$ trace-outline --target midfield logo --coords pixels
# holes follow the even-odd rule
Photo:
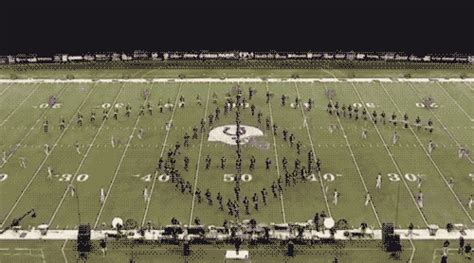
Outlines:
[[[220,126],[210,131],[208,141],[221,142],[231,145],[236,145],[236,139],[237,129],[236,125],[226,125],[224,126]],[[251,138],[256,137],[263,136],[263,132],[259,129],[251,126],[241,125],[239,131],[241,142],[241,144],[245,144],[249,142]]]

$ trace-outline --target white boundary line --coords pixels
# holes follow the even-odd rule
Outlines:
[[[29,130],[25,136],[16,144],[15,145],[15,150],[8,155],[6,159],[6,161],[10,160],[17,151],[24,141],[25,140],[28,138],[31,133],[35,128],[35,127],[44,117],[48,111],[49,109],[49,107],[43,111],[40,116]],[[58,97],[62,96],[62,95],[66,89],[66,86],[64,86],[60,93],[59,92]],[[2,167],[8,163],[2,163],[0,166],[0,168],[4,168]]]
[[[202,148],[204,137],[206,133],[202,131],[200,145],[197,162],[196,169],[194,185],[192,195],[193,195],[191,207],[189,225],[192,225],[192,219],[194,210],[195,200],[195,196],[196,198],[195,192],[197,187],[199,172]],[[204,115],[204,119],[208,118],[207,117],[208,106],[209,102],[210,90],[210,82],[209,85],[207,93],[206,105]]]
[[[461,145],[456,139],[453,135],[439,118],[436,113],[432,109],[428,107],[429,110],[436,119],[442,126],[444,130],[448,135],[456,144],[459,147],[461,147]],[[410,83],[407,84],[412,88],[412,89],[415,93],[419,99],[421,99],[420,95],[418,93],[417,89]],[[473,164],[474,162],[468,155],[468,159],[471,164]]]
[[[350,152],[350,155],[355,166],[362,183],[365,190],[365,193],[369,193],[369,191],[366,185],[365,180],[362,175],[362,173],[359,166],[357,162],[353,151],[348,139],[348,137],[343,126],[339,116],[337,114],[336,117],[341,128],[342,133],[346,143],[346,145]],[[379,217],[377,212],[373,203],[373,199],[371,197],[370,202],[371,206],[378,223],[379,227],[383,227]],[[326,86],[324,85],[325,90],[327,90]],[[330,99],[331,103],[333,103],[332,99]]]
[[[79,79],[59,79],[43,78],[13,79],[0,79],[0,83],[51,83],[112,83],[116,82],[129,83],[139,83],[162,82],[172,81],[173,82],[201,82],[205,83],[212,82],[231,83],[240,82],[244,83],[253,82],[291,82],[295,81],[300,82],[312,82],[316,81],[327,82],[371,82],[375,81],[392,82],[461,82],[472,83],[474,82],[474,78],[447,78],[439,77],[417,78],[399,78],[392,76],[372,78],[338,78],[331,72],[323,68],[319,68],[333,77],[331,78],[300,78],[296,79],[280,77],[264,77],[266,76],[249,78],[227,78],[223,79],[219,78],[189,78],[185,79],[173,78],[130,78],[126,79],[116,78],[90,79],[85,78]]]
[[[160,155],[160,159],[163,156],[165,149],[168,137],[171,130],[171,127],[175,113],[175,112],[178,107],[178,100],[180,96],[182,85],[183,84],[180,84],[178,90],[175,101],[172,113],[169,121],[170,127],[166,132],[165,138],[162,147]],[[149,208],[152,197],[152,196],[158,175],[158,172],[155,172],[154,175],[152,186],[150,190],[150,195],[147,202],[141,224],[142,227],[145,223]]]
[[[11,83],[3,90],[2,91],[0,94],[1,97],[14,83]]]
[[[106,204],[108,198],[111,192],[117,176],[121,167],[131,142],[133,138],[139,122],[142,115],[138,114],[138,116],[133,127],[127,143],[125,147],[120,160],[116,168],[112,179],[107,191],[103,204],[101,204],[101,206],[95,222],[93,228],[94,229],[96,228]],[[145,101],[142,105],[145,105],[148,101],[149,96],[148,96]],[[151,86],[150,90],[153,88]]]
[[[318,176],[321,188],[325,202],[329,217],[332,217],[332,215],[328,201],[324,185],[324,181],[322,177],[321,178],[321,174],[318,170]],[[313,156],[316,160],[316,153],[312,139],[308,126],[309,125],[306,125],[306,129],[309,141],[312,149]],[[300,95],[298,87],[296,83],[294,83],[298,98],[301,98]],[[301,106],[301,112],[303,116],[303,121],[307,118]]]
[[[453,195],[466,215],[472,223],[474,223],[473,219],[462,203],[457,195],[449,184],[444,175],[441,171],[438,166],[434,161],[430,154],[428,153],[423,144],[418,137],[411,126],[409,126],[409,129],[415,137],[419,145],[423,150],[428,158],[431,162],[434,167],[443,180],[446,185]],[[398,106],[393,99],[393,97],[388,92],[385,88],[385,87],[381,82],[380,84],[382,88],[389,98],[394,106],[395,106],[400,115],[402,114],[399,107]]]
[[[88,148],[83,157],[79,165],[69,183],[66,188],[58,205],[56,209],[50,219],[47,225],[51,225],[54,220],[54,219],[66,197],[69,189],[73,185],[76,178],[85,161],[97,138],[104,126],[108,119],[109,114],[110,115],[111,111],[107,111],[107,119],[103,120]],[[112,104],[110,105],[115,105],[122,92],[125,85],[122,85]],[[80,197],[75,197],[78,198]]]
[[[322,68],[319,68],[322,70],[333,76],[332,78],[300,78],[296,79],[279,77],[281,78],[264,77],[244,78],[227,78],[223,79],[219,78],[189,78],[185,79],[173,78],[135,78],[123,79],[117,78],[89,79],[85,78],[79,79],[42,79],[38,78],[18,79],[14,80],[8,79],[0,79],[0,84],[3,83],[55,83],[144,83],[165,82],[188,83],[207,83],[211,82],[218,83],[233,83],[237,82],[246,83],[281,82],[332,82],[373,82],[377,81],[384,82],[445,82],[462,83],[460,82],[470,83],[474,83],[474,78],[444,78],[440,77],[418,78],[397,78],[392,76],[372,78],[338,78],[331,72]]]
[[[34,94],[38,89],[40,85],[36,85],[36,87],[22,100],[20,104],[16,106],[14,110],[10,112],[4,120],[0,123],[0,127],[1,127],[10,119],[13,114],[15,114],[18,109]]]
[[[400,177],[402,180],[406,188],[409,192],[411,198],[414,203],[415,206],[418,210],[426,226],[430,225],[429,224],[424,214],[418,205],[414,197],[414,195],[407,183],[400,168],[398,164],[395,160],[392,153],[388,147],[376,124],[373,122],[373,118],[371,114],[368,114],[370,121],[375,128],[375,129],[385,148],[391,160],[398,172],[401,176]],[[352,87],[359,99],[362,104],[365,105],[365,103],[360,94],[353,83],[351,83]]]
[[[280,170],[279,167],[279,163],[280,161],[278,157],[278,153],[276,143],[276,139],[273,130],[273,123],[274,125],[272,109],[271,105],[271,101],[267,102],[269,110],[270,118],[270,119],[272,127],[270,130],[271,133],[273,138],[273,143],[276,161],[277,174],[279,179],[281,178]],[[283,192],[282,190],[279,194],[281,203],[281,208],[282,212],[283,222],[286,223],[286,214],[285,212]],[[266,89],[268,93],[269,91],[268,81],[266,84]],[[328,212],[331,217],[329,210]]]
[[[39,173],[50,156],[58,144],[58,142],[62,139],[66,132],[67,131],[74,120],[74,116],[77,115],[77,114],[86,102],[94,89],[95,85],[90,89],[90,91],[89,92],[82,102],[79,106],[67,125],[64,130],[52,146],[51,150],[49,155],[46,155],[42,162],[33,175],[28,183],[23,190],[22,190],[20,195],[15,202],[13,206],[8,213],[4,219],[2,223],[1,221],[0,228],[1,226],[2,228],[6,221],[12,213],[34,180]]]
[[[457,106],[471,122],[474,122],[474,118],[469,115],[459,104],[447,91],[439,82],[436,82],[436,83],[445,93]]]
[[[65,263],[68,263],[67,257],[65,251],[65,247],[68,241],[68,239],[66,239],[63,244],[61,248],[61,252]]]

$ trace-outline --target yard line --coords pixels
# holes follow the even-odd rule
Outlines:
[[[1,168],[10,160],[17,151],[22,144],[34,130],[36,125],[42,120],[43,120],[44,116],[48,111],[49,110],[44,110],[40,116],[29,130],[25,136],[21,139],[19,143],[15,144],[14,150],[7,156],[6,160],[7,162],[1,164],[0,167]],[[58,95],[59,98],[62,94],[63,94],[66,89],[66,84],[64,87]],[[49,109],[49,108],[50,107],[46,108]]]
[[[26,101],[34,94],[39,87],[41,85],[36,85],[36,86],[21,102],[14,110],[10,112],[8,116],[0,123],[0,127],[2,127],[11,117],[25,102]]]
[[[474,91],[474,87],[470,86],[467,82],[462,82],[472,91]]]
[[[199,171],[201,156],[202,148],[205,132],[202,132],[201,137],[200,145],[197,162],[194,185],[193,190],[193,195],[191,209],[190,216],[189,225],[192,225],[192,219],[194,210],[195,198],[195,193],[197,186],[198,181]],[[206,105],[204,115],[204,119],[206,119],[207,115],[209,101],[210,89],[210,82],[209,85],[207,95]]]
[[[412,251],[409,261],[409,263],[413,263],[413,261],[416,250],[415,246],[412,240],[413,239],[409,239],[409,241],[412,247]]]
[[[398,164],[395,160],[392,153],[388,147],[376,124],[373,122],[373,118],[371,114],[367,114],[369,117],[370,121],[375,128],[375,129],[385,148],[392,162],[400,175],[400,177],[409,193],[411,198],[419,212],[426,226],[430,225],[429,224],[423,212],[419,207],[414,197],[414,195],[408,185]],[[361,103],[365,106],[365,103],[360,94],[353,83],[351,83],[352,86]]]
[[[107,112],[107,118],[103,120],[94,137],[83,157],[79,165],[70,181],[70,182],[67,186],[57,207],[50,219],[47,225],[51,225],[55,217],[59,210],[67,195],[69,188],[72,187],[75,180],[79,172],[88,156],[88,155],[94,144],[97,138],[104,126],[104,125],[108,119],[108,117],[112,111],[113,110],[111,110]],[[113,102],[111,105],[115,105],[122,92],[125,85],[122,85]],[[80,197],[75,197],[78,198]]]
[[[116,168],[112,180],[105,196],[104,202],[102,203],[98,214],[93,228],[94,229],[96,228],[99,221],[102,213],[112,189],[119,171],[122,165],[122,164],[134,135],[141,117],[141,115],[138,115],[131,133],[129,137],[128,141],[125,147],[122,155],[117,167]],[[142,105],[146,105],[147,101],[148,102],[149,97],[148,95],[146,99]],[[151,90],[153,88],[150,88],[150,92]]]
[[[144,214],[141,225],[143,226],[145,223],[151,200],[151,199],[154,189],[157,177],[158,177],[158,172],[155,172],[154,175],[152,186],[150,190],[150,197],[148,198]],[[171,116],[169,121],[169,125],[171,126],[175,113],[175,112],[178,107],[178,100],[180,96],[181,90],[183,84],[181,83],[180,83],[175,101],[175,102]],[[165,137],[162,147],[160,155],[160,159],[163,155],[165,150],[167,140],[171,129],[167,129]]]
[[[43,263],[46,263],[44,252],[42,248],[40,250],[41,254],[41,258]]]
[[[469,115],[459,104],[446,90],[439,82],[436,82],[437,85],[445,92],[448,97],[450,97],[457,106],[471,122],[474,122],[474,118]]]
[[[461,145],[455,138],[452,134],[444,124],[439,118],[435,112],[435,111],[432,110],[432,108],[428,107],[429,110],[436,119],[442,126],[445,131],[451,139],[455,142],[458,147],[461,147]],[[416,89],[413,85],[412,83],[408,83],[408,84],[412,89],[417,96],[421,99],[421,98]],[[468,160],[472,163],[474,163],[474,162],[468,155]]]
[[[9,85],[3,90],[2,91],[0,94],[1,97],[13,84],[12,82],[10,85]]]
[[[355,158],[354,152],[353,152],[349,142],[348,137],[338,115],[336,115],[337,117],[338,122],[341,128],[342,133],[345,140],[354,164],[356,168],[366,193],[370,193],[367,187],[359,166]],[[376,211],[375,207],[373,203],[373,199],[371,197],[370,202],[371,206],[375,216],[379,225],[379,227],[382,227],[382,224]],[[324,83],[325,90],[327,89],[325,84]],[[332,99],[330,99],[331,103],[333,103]]]
[[[281,176],[279,166],[279,161],[275,135],[273,131],[274,130],[269,131],[272,133],[274,150],[275,151],[276,165],[278,177],[280,180]],[[281,191],[280,194],[281,208],[282,210],[283,222],[286,223],[286,216],[283,198],[283,191]],[[273,127],[274,124],[272,110],[271,104],[270,100],[267,104],[269,109],[271,125]],[[269,91],[268,82],[266,82],[266,89],[268,93]],[[330,216],[330,212],[328,212]]]
[[[65,247],[68,241],[68,239],[66,239],[63,244],[61,248],[61,252],[65,263],[69,263],[68,262],[65,251]]]
[[[93,90],[93,88],[92,87],[86,97],[81,104],[77,109],[75,114],[71,118],[69,122],[62,133],[60,135],[53,145],[52,144],[51,150],[49,155],[46,155],[42,162],[33,175],[28,183],[23,190],[22,190],[20,195],[15,202],[13,206],[8,213],[1,224],[0,225],[1,228],[12,213],[18,204],[21,200],[23,196],[29,188],[32,183],[41,170],[51,154],[54,150],[56,147],[58,143],[62,138],[74,120],[74,116],[78,113],[88,99]]]
[[[409,126],[409,129],[415,137],[421,147],[425,153],[425,154],[431,162],[443,180],[446,185],[450,190],[453,195],[468,218],[470,219],[471,223],[473,223],[474,221],[462,203],[457,195],[449,184],[443,173],[441,171],[438,166],[434,161],[430,154],[427,151],[423,145],[423,144],[411,126]],[[382,82],[380,82],[380,84],[384,91],[387,95],[396,108],[400,115],[402,115],[402,113],[400,109],[386,89]]]
[[[325,189],[323,179],[319,171],[318,170],[318,175],[321,188],[325,201],[329,217],[332,217],[331,211],[329,205]],[[316,155],[315,157],[316,152],[314,148],[314,146],[311,135],[309,130],[308,125],[306,125],[306,129],[307,133],[310,143],[312,150],[313,156],[316,160]],[[300,98],[299,90],[295,81],[295,86],[298,98]],[[300,106],[303,117],[303,121],[307,119],[302,107],[301,108]]]

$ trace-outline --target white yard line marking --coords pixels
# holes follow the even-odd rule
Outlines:
[[[3,90],[2,91],[0,94],[1,97],[7,90],[9,90],[10,87],[13,86],[13,83],[11,83]]]
[[[46,263],[46,261],[43,249],[41,248],[40,250],[41,254],[41,258],[43,263]]]
[[[472,224],[474,221],[462,203],[457,195],[449,184],[443,173],[441,171],[438,166],[434,161],[430,154],[427,151],[423,145],[423,144],[411,126],[409,126],[409,129],[415,137],[418,142],[418,143],[425,153],[425,154],[431,162],[432,164],[435,168],[437,172],[441,177],[444,182],[455,198],[464,212],[471,222]],[[380,84],[382,88],[389,98],[394,106],[395,106],[400,115],[402,115],[402,113],[400,109],[393,99],[393,98],[388,92],[382,82]]]
[[[369,193],[369,191],[366,185],[365,180],[362,175],[360,168],[355,158],[355,155],[351,147],[349,142],[348,137],[338,115],[336,115],[339,125],[341,128],[342,134],[346,142],[346,145],[349,150],[350,154],[350,155],[355,166],[362,183],[365,190],[365,193]],[[377,212],[373,203],[373,199],[371,197],[370,199],[370,203],[374,214],[378,223],[379,227],[382,227],[382,224],[380,220]],[[325,90],[327,89],[324,83]],[[333,103],[332,99],[331,101],[330,99],[331,103]],[[372,147],[371,143],[370,146]]]
[[[456,139],[453,135],[444,124],[437,115],[434,110],[428,107],[429,110],[436,119],[442,126],[445,131],[448,135],[456,144],[459,149],[461,146],[461,145]],[[412,88],[412,89],[419,99],[421,99],[420,95],[418,93],[417,89],[410,83],[407,84]],[[468,160],[472,163],[474,163],[474,162],[468,155]]]
[[[65,251],[65,247],[68,241],[68,239],[66,239],[63,244],[61,248],[61,252],[65,263],[68,263],[67,257]]]
[[[121,157],[118,164],[116,168],[111,182],[109,186],[103,203],[102,203],[93,228],[95,229],[96,228],[106,204],[114,184],[117,176],[122,165],[122,164],[134,135],[141,117],[139,114],[132,129],[132,131],[130,135]],[[142,105],[145,106],[148,101],[148,96]],[[150,91],[153,90],[151,86]]]
[[[436,83],[445,93],[457,106],[471,122],[474,122],[474,118],[469,115],[460,105],[447,91],[439,82],[436,82]]]
[[[323,193],[324,198],[329,217],[332,217],[332,215],[327,197],[326,193],[323,179],[319,171],[318,170],[318,175],[322,193]],[[313,154],[313,156],[316,160],[316,150],[315,152],[313,141],[307,124],[306,126],[306,130]],[[298,98],[300,98],[299,90],[295,81],[295,86],[297,93]],[[300,106],[303,117],[303,120],[307,119],[306,115],[303,110]],[[318,145],[319,147],[321,146],[319,145]],[[327,143],[326,146],[327,148]]]
[[[409,263],[413,263],[413,260],[416,252],[416,248],[412,240],[410,238],[409,241],[412,247],[412,251],[409,261]]]
[[[197,186],[198,181],[199,171],[201,156],[203,141],[205,136],[205,132],[202,132],[197,162],[195,177],[193,191],[193,195],[190,214],[189,225],[192,225],[192,220],[194,211],[195,201],[195,197],[196,197],[195,193]],[[207,115],[209,101],[210,93],[210,82],[209,85],[207,94],[206,105],[203,119],[206,119]]]
[[[145,223],[146,219],[149,209],[152,196],[155,187],[157,176],[158,178],[158,172],[155,172],[154,175],[152,186],[150,190],[150,195],[147,201],[147,202],[143,218],[142,219],[141,225],[143,226]],[[183,84],[180,84],[178,90],[175,101],[171,116],[169,122],[170,125],[172,125],[173,120],[176,110],[178,107],[178,100],[180,96],[182,85]],[[160,159],[163,156],[169,135],[171,129],[167,129],[165,137],[162,147],[160,155]]]
[[[392,153],[388,147],[376,124],[375,125],[373,121],[373,117],[371,114],[367,114],[369,117],[370,121],[375,128],[375,129],[385,148],[392,162],[400,175],[404,175],[403,174],[398,164],[395,160]],[[415,206],[418,210],[426,226],[430,225],[429,224],[424,214],[421,210],[416,201],[414,197],[414,195],[407,183],[404,177],[405,176],[400,176],[400,177],[409,193],[412,200]],[[362,104],[365,105],[365,103],[360,94],[353,83],[351,83],[352,87],[359,99]]]
[[[41,170],[51,154],[52,154],[58,143],[63,137],[75,118],[74,116],[77,115],[77,114],[86,102],[94,89],[95,88],[91,88],[89,92],[80,105],[77,109],[75,113],[63,131],[53,145],[52,144],[51,150],[49,155],[46,155],[42,162],[33,175],[28,183],[25,187],[21,192],[21,193],[8,213],[5,217],[3,221],[0,225],[2,228],[4,224],[12,213],[21,200],[24,195],[27,191],[34,180]]]
[[[280,161],[278,157],[278,152],[276,144],[276,139],[272,128],[270,131],[272,133],[274,150],[275,154],[276,162],[277,173],[279,180],[281,177],[279,166]],[[280,193],[280,198],[281,208],[282,212],[283,222],[286,223],[286,214],[285,212],[283,192],[282,190]],[[268,105],[270,116],[271,125],[273,128],[274,123],[273,118],[272,108],[271,105],[271,101],[269,101]],[[268,82],[266,82],[266,89],[268,93],[269,91]],[[330,216],[330,212],[328,210],[328,212]]]
[[[68,190],[70,190],[70,187],[73,187],[74,182],[79,173],[79,172],[86,160],[90,151],[104,126],[109,116],[112,111],[108,111],[107,114],[107,118],[101,122],[101,124],[96,133],[93,139],[85,153],[79,165],[70,181],[65,190],[59,203],[51,217],[47,225],[51,225],[54,220],[54,219],[66,197],[68,193]],[[111,105],[115,105],[123,90],[125,85],[122,85],[113,102]],[[74,198],[78,198],[80,197],[76,197]]]
[[[33,125],[33,126],[30,127],[29,130],[25,136],[16,144],[15,145],[15,149],[7,156],[6,160],[7,162],[0,165],[0,168],[4,168],[2,167],[7,164],[9,160],[10,160],[22,145],[22,144],[29,136],[35,129],[35,127],[44,117],[48,111],[49,107],[47,109],[42,112],[40,116]],[[62,96],[62,95],[66,89],[66,86],[64,86],[60,93],[59,92],[58,97]],[[10,146],[10,147],[11,148],[13,145]],[[24,128],[27,129],[27,127]]]
[[[0,123],[0,127],[1,127],[10,119],[13,114],[15,114],[18,109],[34,94],[39,87],[39,85],[35,85],[37,86],[22,100],[20,104],[16,106],[14,110],[10,112],[4,120]]]

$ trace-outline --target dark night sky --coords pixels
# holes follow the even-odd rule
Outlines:
[[[112,51],[130,51],[141,49],[151,51],[219,50],[276,51],[402,51],[409,54],[446,53],[474,53],[474,23],[472,17],[472,10],[468,8],[445,8],[437,7],[429,9],[413,8],[322,8],[232,8],[196,9],[171,7],[131,9],[117,8],[22,9],[14,8],[0,16],[1,27],[0,54],[35,53],[42,55],[50,55],[56,53],[80,54],[87,52]]]

